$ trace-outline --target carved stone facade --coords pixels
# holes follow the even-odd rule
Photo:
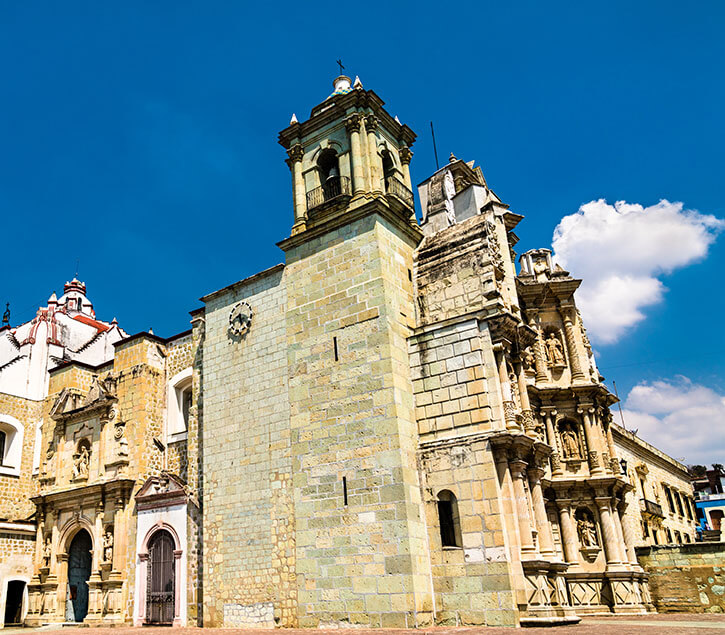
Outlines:
[[[652,608],[645,573],[636,561],[641,506],[629,471],[641,464],[676,474],[679,465],[615,427],[609,409],[616,400],[602,382],[574,297],[580,282],[554,264],[548,249],[525,252],[517,275],[514,230],[523,217],[511,211],[489,187],[480,168],[454,157],[419,187],[423,221],[416,221],[409,167],[415,133],[388,114],[376,93],[340,76],[329,98],[280,133],[293,182],[291,235],[279,243],[286,262],[202,297],[203,307],[192,313],[193,331],[167,340],[146,333],[107,342],[110,353],[97,364],[62,359],[49,371],[47,395],[20,404],[0,393],[0,414],[25,408],[30,421],[43,422],[36,440],[23,450],[22,501],[0,503],[26,520],[25,568],[29,571],[27,625],[67,621],[243,627],[376,626],[568,624],[591,612],[645,612]],[[624,474],[621,459],[625,450],[634,458]],[[37,474],[30,473],[33,452],[37,458]]]

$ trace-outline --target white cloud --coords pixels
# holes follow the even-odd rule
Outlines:
[[[578,278],[583,278],[583,283],[577,295],[577,302],[593,340],[603,343],[613,343],[630,327],[644,319],[643,308],[660,302],[666,289],[658,277],[703,258],[717,235],[725,226],[725,221],[691,210],[685,210],[682,203],[671,203],[665,200],[648,207],[619,201],[612,205],[601,199],[581,206],[575,214],[565,216],[555,229],[552,245],[556,261]]]
[[[672,379],[640,383],[631,390],[624,404],[624,418],[627,429],[638,429],[638,436],[674,457],[688,464],[703,464],[722,463],[725,455],[725,396],[705,386],[694,383],[686,377],[678,376]]]

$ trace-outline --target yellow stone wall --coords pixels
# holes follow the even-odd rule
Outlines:
[[[32,470],[33,458],[36,440],[36,423],[42,419],[43,402],[35,401],[0,393],[0,414],[11,416],[23,425],[23,441],[20,470],[20,476],[0,475],[0,517],[10,520],[26,520],[34,511],[34,506],[29,499],[35,491],[35,485],[32,478]]]
[[[280,265],[205,298],[202,364],[198,367],[203,397],[203,419],[200,431],[203,472],[203,583],[204,625],[234,627],[261,626],[296,626],[295,542],[287,378],[287,350],[284,312],[287,304],[285,271]],[[253,312],[251,327],[242,337],[229,332],[229,313],[241,301],[248,302]]]
[[[417,438],[407,358],[406,338],[413,309],[407,271],[412,265],[412,245],[378,217],[371,215],[329,232],[287,252],[287,346],[289,351],[291,419],[295,500],[299,626],[346,623],[394,627],[430,624],[432,610],[428,557],[415,455]],[[346,484],[348,503],[343,500]]]
[[[696,530],[696,521],[693,490],[686,467],[630,432],[616,425],[613,435],[619,458],[627,461],[627,478],[634,488],[633,495],[634,503],[628,511],[637,531],[637,546],[673,544],[695,542]],[[648,517],[644,512],[643,498],[655,502],[661,506],[664,518]],[[664,488],[668,487],[671,493],[679,492],[682,508],[674,500],[671,508]],[[647,523],[648,535],[644,535],[643,522]],[[644,492],[641,488],[644,480]]]

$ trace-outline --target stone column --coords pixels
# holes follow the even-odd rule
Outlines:
[[[408,146],[404,146],[399,149],[399,153],[405,185],[413,192],[413,187],[410,172],[410,163],[412,159],[413,153]]]
[[[528,464],[524,461],[519,459],[509,460],[509,467],[511,472],[516,508],[516,513],[518,522],[522,559],[531,559],[536,552],[533,538],[531,521],[529,513],[529,507],[524,480],[526,478],[525,469]]]
[[[611,430],[611,419],[605,416],[601,417],[602,426],[605,428],[606,440],[610,458],[610,467],[612,472],[616,477],[622,473]]]
[[[410,164],[413,154],[409,147],[405,146],[399,150],[399,155],[401,163],[405,185],[412,193],[413,189],[410,171]],[[412,225],[417,226],[417,221],[414,209],[411,213],[410,222]]]
[[[146,620],[146,608],[147,586],[148,567],[149,553],[147,552],[137,554],[139,557],[139,562],[137,570],[137,574],[140,582],[139,589],[139,598],[136,599],[138,608],[137,615],[137,619],[134,625],[139,626],[143,625]]]
[[[180,583],[175,583],[174,614],[173,626],[178,627],[182,627],[181,618],[181,594],[186,592],[186,588],[182,589]],[[175,578],[178,582],[182,579],[181,564],[181,557],[184,551],[180,550],[174,550],[173,552],[174,562]]]
[[[502,347],[496,354],[497,358],[498,373],[500,382],[503,402],[502,405],[504,418],[506,425],[506,429],[517,432],[521,430],[516,419],[515,405],[513,399],[512,389],[508,375],[506,361],[506,354]]]
[[[34,568],[36,572],[43,565],[43,552],[45,544],[44,528],[45,526],[45,517],[44,512],[40,509],[38,509],[38,518],[36,530],[36,542],[35,549]],[[50,566],[50,561],[47,565]]]
[[[57,526],[57,522],[54,522],[52,528],[51,533],[51,537],[52,553],[56,555],[55,562],[54,564],[51,557],[51,574],[56,575],[57,577],[59,568],[58,563],[58,554],[60,553],[59,536],[59,529]],[[56,513],[54,520],[57,520],[57,515]]]
[[[286,161],[292,172],[294,211],[294,227],[301,227],[304,222],[306,211],[306,196],[305,185],[302,172],[302,161],[304,154],[303,148],[300,144],[296,144],[288,150],[289,159]]]
[[[636,531],[632,525],[633,521],[627,513],[631,504],[632,498],[631,492],[627,492],[623,496],[622,502],[620,506],[620,510],[622,530],[627,557],[630,564],[640,566],[635,552],[636,539]]]
[[[578,413],[582,415],[584,431],[588,454],[588,461],[590,469],[593,475],[599,476],[603,474],[603,470],[601,466],[600,457],[600,451],[595,432],[592,425],[591,417],[594,411],[593,407],[587,405],[583,405],[577,409]]]
[[[531,408],[528,392],[528,387],[525,378],[525,374],[523,368],[523,364],[519,363],[516,366],[516,378],[521,402],[522,416],[524,424],[524,430],[527,435],[532,438],[537,438],[536,429],[536,423]]]
[[[577,534],[574,528],[571,512],[571,500],[562,499],[556,501],[559,512],[560,525],[561,529],[561,537],[565,559],[567,563],[576,565],[579,561],[577,545],[578,546]]]
[[[531,465],[528,469],[528,475],[534,514],[539,542],[539,550],[542,556],[546,558],[552,558],[556,555],[555,551],[552,531],[546,509],[541,482],[544,472],[542,468],[538,466],[532,467]]]
[[[361,116],[356,113],[349,116],[345,121],[345,126],[350,138],[353,190],[354,195],[362,194],[366,190],[365,177],[365,167],[362,154],[360,133],[361,127]]]
[[[385,192],[385,187],[382,181],[384,176],[383,171],[382,161],[377,149],[377,140],[376,131],[379,123],[378,118],[374,115],[367,115],[365,118],[365,127],[367,134],[368,158],[370,169],[370,190],[373,192]]]
[[[585,376],[582,370],[577,347],[576,342],[575,326],[573,320],[573,308],[569,307],[562,307],[561,312],[563,318],[565,329],[565,336],[570,365],[572,378],[572,382],[585,381]]]
[[[103,501],[101,501],[96,505],[95,512],[95,519],[93,531],[93,540],[94,546],[92,562],[92,572],[96,572],[100,569],[100,565],[102,561],[103,551],[103,528],[104,506]]]
[[[537,384],[548,382],[548,376],[544,351],[541,331],[533,318],[529,325],[536,331],[537,335],[534,345],[535,373],[535,380]]]
[[[622,564],[617,540],[617,536],[611,509],[611,498],[607,496],[599,496],[595,498],[598,508],[603,537],[605,555],[608,566]]]
[[[548,444],[552,447],[552,453],[550,457],[553,476],[560,476],[563,472],[560,459],[560,454],[558,441],[553,422],[558,412],[551,407],[540,407],[545,420],[545,425]]]

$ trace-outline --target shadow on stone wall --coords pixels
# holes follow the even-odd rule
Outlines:
[[[638,560],[649,576],[649,582],[653,601],[659,612],[725,613],[725,541],[686,544],[642,547],[636,549]]]

